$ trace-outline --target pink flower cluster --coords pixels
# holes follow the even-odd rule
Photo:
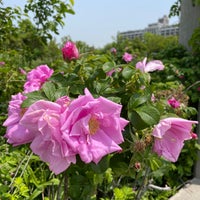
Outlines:
[[[57,174],[61,173],[69,167],[71,163],[76,163],[76,155],[79,155],[82,161],[86,163],[94,162],[97,163],[107,154],[122,150],[119,144],[123,142],[122,130],[128,123],[128,121],[120,117],[122,106],[111,101],[103,97],[94,98],[86,88],[85,90],[85,94],[71,101],[67,96],[60,98],[55,102],[53,102],[42,100],[37,101],[25,110],[20,107],[25,97],[21,94],[12,97],[9,106],[8,118],[3,125],[7,127],[7,131],[5,135],[9,142],[15,146],[23,144],[30,143],[30,147],[34,153],[38,155],[42,160],[48,163],[50,170]]]
[[[63,59],[67,61],[75,60],[79,58],[79,52],[76,46],[73,42],[69,41],[67,41],[62,49]]]
[[[38,90],[42,87],[43,83],[44,83],[50,78],[54,71],[51,69],[46,65],[41,65],[32,70],[27,74],[27,80],[25,84],[24,85],[24,92],[27,93]]]
[[[155,138],[153,150],[160,156],[164,157],[167,160],[172,162],[176,162],[184,145],[184,141],[187,140],[194,138],[194,134],[191,132],[193,124],[197,124],[198,122],[197,121],[193,121],[180,118],[167,118],[162,120],[161,120],[158,125],[156,125],[154,129],[152,134]]]

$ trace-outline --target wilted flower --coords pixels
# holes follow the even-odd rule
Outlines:
[[[23,144],[28,143],[33,140],[33,135],[31,135],[29,131],[22,125],[20,123],[21,117],[22,119],[24,112],[27,110],[23,108],[21,108],[21,105],[26,98],[25,96],[24,96],[20,93],[19,93],[15,95],[12,95],[11,101],[9,102],[8,113],[8,117],[4,123],[3,122],[3,126],[7,127],[6,133],[4,137],[8,139],[7,142],[15,146]]]
[[[123,60],[127,62],[128,63],[132,61],[133,57],[132,55],[126,52],[125,52],[123,56]]]
[[[37,67],[29,72],[28,72],[27,76],[27,80],[25,84],[24,85],[24,92],[27,93],[38,90],[42,87],[43,83],[44,83],[50,78],[54,71],[51,69],[46,65],[41,65]]]
[[[62,52],[64,60],[66,60],[70,61],[74,59],[76,60],[76,58],[77,60],[79,56],[79,52],[75,44],[76,43],[70,42],[72,41],[67,41],[62,49]]]
[[[199,123],[196,121],[192,121],[180,118],[167,118],[162,120],[161,120],[158,125],[156,125],[154,129],[152,134],[155,138],[153,150],[160,156],[162,156],[167,160],[172,162],[176,162],[182,149],[184,145],[184,141],[192,138],[191,133],[192,125]]]
[[[141,71],[146,73],[147,72],[151,72],[157,70],[163,70],[164,68],[164,67],[163,63],[159,60],[154,60],[147,63],[146,64],[147,60],[147,59],[146,56],[142,62],[137,62],[136,65],[136,69],[140,69]]]
[[[73,150],[75,152],[80,155],[83,162],[88,163],[92,161],[96,163],[100,161],[102,157],[108,154],[113,152],[122,150],[118,144],[122,143],[124,140],[121,132],[124,128],[127,125],[128,121],[120,117],[120,114],[122,106],[102,97],[95,99],[93,97],[87,89],[85,89],[85,95],[81,95],[76,99],[71,102],[66,112],[62,117],[62,121],[65,121],[61,129],[63,133],[63,137]]]
[[[175,108],[179,108],[180,106],[180,102],[178,101],[173,97],[169,99],[168,98],[168,103],[171,107]]]
[[[49,167],[51,171],[52,171],[56,174],[60,173],[69,167],[71,163],[75,163],[76,161],[75,154],[70,147],[62,137],[62,133],[60,130],[60,116],[62,113],[62,106],[57,103],[52,102],[43,100],[39,100],[31,105],[26,112],[22,118],[20,123],[29,130],[34,137],[32,141],[30,146],[33,152],[38,155],[43,161],[49,163]]]

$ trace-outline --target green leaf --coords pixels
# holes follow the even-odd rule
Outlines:
[[[160,118],[160,112],[154,107],[150,105],[144,105],[146,106],[139,107],[136,111],[144,122],[149,125],[154,125],[158,123]]]
[[[162,165],[162,161],[159,159],[154,157],[153,159],[151,156],[151,159],[149,159],[150,166],[153,171],[158,170]]]
[[[54,101],[55,99],[56,88],[54,84],[51,82],[45,82],[42,87],[42,89],[47,97],[49,101]]]
[[[134,70],[133,69],[129,67],[125,67],[122,72],[122,76],[126,79],[127,79],[127,80],[131,78],[134,73]]]
[[[98,164],[92,163],[91,162],[91,167],[94,171],[94,172],[99,174],[102,173],[103,173],[108,169],[109,165],[110,157],[108,156],[106,156],[102,159],[101,160]]]
[[[148,127],[148,124],[145,123],[140,116],[136,111],[128,111],[128,118],[132,124],[135,129],[140,130],[145,128]]]
[[[74,4],[74,0],[70,0],[70,2],[73,6]]]
[[[143,104],[147,101],[148,101],[149,97],[147,96],[146,96],[139,94],[136,93],[132,95],[129,101],[128,106],[129,110],[132,110]]]
[[[106,62],[103,66],[103,70],[106,72],[108,72],[116,67],[115,63],[113,62]]]
[[[26,108],[28,107],[37,101],[44,99],[42,100],[48,100],[42,93],[38,91],[33,91],[35,92],[32,92],[25,94],[28,98],[24,100],[21,106],[22,108]]]
[[[128,115],[129,119],[135,128],[139,130],[146,128],[149,126],[150,126],[154,125],[158,123],[160,118],[160,112],[154,107],[150,105],[147,105],[139,107],[138,108],[132,111],[128,111]]]

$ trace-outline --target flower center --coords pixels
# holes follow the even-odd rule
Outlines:
[[[94,117],[91,117],[89,121],[89,130],[91,135],[94,135],[99,128],[99,124],[98,120]]]

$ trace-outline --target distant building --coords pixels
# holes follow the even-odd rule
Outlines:
[[[178,35],[179,33],[179,29],[178,25],[169,25],[169,20],[167,16],[165,15],[164,14],[163,18],[158,19],[158,22],[156,23],[149,24],[147,28],[139,30],[135,30],[123,32],[120,32],[118,35],[123,39],[132,39],[137,37],[141,37],[147,32],[154,34],[165,36]]]

